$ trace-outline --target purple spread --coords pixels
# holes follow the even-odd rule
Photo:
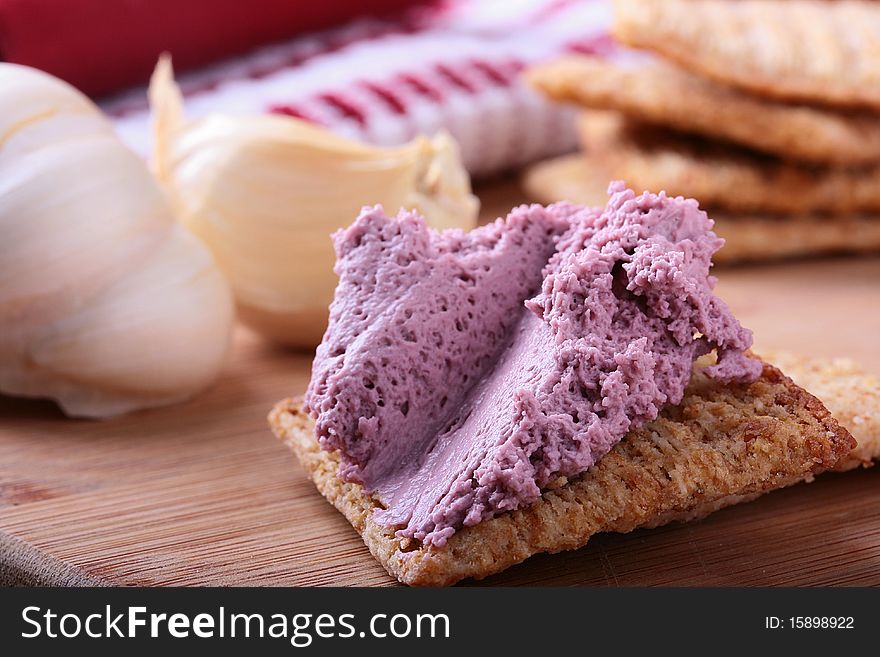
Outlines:
[[[716,349],[718,362],[706,373],[723,380],[749,382],[760,376],[761,364],[742,355],[751,346],[751,335],[712,292],[711,257],[723,243],[695,201],[650,194],[639,196],[615,182],[604,211],[565,205],[518,207],[507,218],[469,232],[431,230],[413,213],[388,219],[379,208],[366,209],[351,227],[334,235],[340,280],[323,343],[317,350],[307,400],[322,448],[340,452],[342,478],[361,483],[385,505],[374,517],[404,536],[441,546],[457,529],[531,503],[556,479],[579,475],[599,460],[630,430],[656,418],[663,405],[680,403],[696,357]]]

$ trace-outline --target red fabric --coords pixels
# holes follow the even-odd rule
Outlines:
[[[192,68],[267,43],[309,31],[327,28],[359,16],[388,14],[416,4],[418,0],[227,0],[0,0],[0,56],[3,60],[38,67],[66,80],[90,95],[104,94],[146,80],[155,65],[158,55],[165,50],[172,53],[176,69]]]

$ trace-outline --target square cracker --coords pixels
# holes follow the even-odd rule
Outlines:
[[[636,64],[582,55],[572,55],[528,69],[526,76],[531,85],[553,100],[576,103],[587,108],[618,111],[630,118],[684,132],[722,139],[786,159],[822,164],[863,165],[880,161],[880,113],[868,111],[858,112],[806,105],[785,103],[753,94],[700,76],[658,59]]]
[[[578,126],[583,148],[588,155],[601,161],[613,179],[622,179],[631,187],[641,189],[664,189],[670,194],[696,198],[707,207],[720,208],[734,212],[763,212],[776,214],[823,213],[841,217],[856,212],[880,212],[880,164],[859,168],[828,166],[808,166],[785,161],[736,146],[681,133],[675,133],[627,118],[620,113],[585,109],[581,115]]]
[[[862,215],[842,217],[826,217],[817,215],[779,216],[756,213],[735,214],[710,211],[710,216],[715,222],[715,232],[726,240],[725,246],[712,258],[716,264],[777,259],[840,252],[872,253],[880,251],[880,215]],[[542,162],[530,168],[523,177],[523,186],[532,200],[543,203],[565,200],[578,204],[603,207],[606,203],[608,182],[615,179],[599,159],[582,154],[574,154]]]
[[[561,481],[531,505],[457,531],[442,548],[396,537],[393,530],[373,522],[372,512],[381,505],[357,484],[342,482],[337,475],[338,457],[320,449],[314,435],[314,425],[299,400],[287,399],[275,406],[268,419],[275,434],[293,450],[320,492],[351,522],[377,560],[394,576],[408,585],[448,585],[469,577],[484,578],[536,554],[582,548],[593,534],[604,532],[628,532],[636,528],[701,517],[718,509],[800,481],[833,467],[853,449],[855,441],[818,400],[766,363],[761,378],[751,385],[732,385],[710,380],[697,369],[680,406],[666,408],[658,419],[630,433],[585,474],[569,481]]]
[[[655,51],[698,73],[756,93],[777,98],[847,106],[858,105],[880,109],[880,3],[868,0],[614,0],[613,34],[626,45]]]

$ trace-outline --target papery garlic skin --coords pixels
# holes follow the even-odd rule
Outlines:
[[[0,63],[0,393],[54,399],[69,416],[102,417],[185,400],[216,379],[228,348],[234,314],[230,290],[208,250],[176,222],[169,202],[142,160],[124,146],[98,108],[71,86],[32,68]]]
[[[232,286],[241,320],[275,342],[301,347],[313,347],[321,341],[337,279],[333,271],[335,256],[329,235],[351,223],[364,205],[382,204],[389,213],[403,207],[421,212],[432,227],[469,229],[475,226],[479,203],[471,193],[469,177],[460,162],[457,146],[450,137],[420,138],[398,148],[378,148],[344,139],[306,122],[282,116],[238,117],[212,115],[188,123],[183,117],[182,101],[167,60],[162,60],[154,73],[150,93],[156,126],[155,173],[169,193],[179,218],[210,248]]]

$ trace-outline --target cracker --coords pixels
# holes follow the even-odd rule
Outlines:
[[[880,4],[868,0],[699,0],[614,0],[613,34],[625,44],[658,52],[688,69],[720,81],[770,97],[850,106],[855,105],[880,108]]]
[[[880,211],[880,165],[858,169],[799,165],[724,144],[661,130],[642,123],[634,122],[615,112],[583,111],[579,123],[582,145],[588,154],[601,160],[613,179],[623,179],[630,187],[642,189],[663,189],[672,194],[696,198],[707,207],[716,207],[734,212],[791,213],[825,213],[841,215],[862,211]]]
[[[806,215],[783,217],[755,213],[738,215],[710,210],[709,215],[715,222],[715,232],[726,240],[726,244],[712,259],[719,264],[776,259],[845,252],[856,253],[880,252],[880,214],[829,218],[815,215]],[[528,195],[536,202],[549,203],[564,200],[583,205],[604,206],[607,201],[607,186],[612,177],[597,159],[578,154],[542,162],[529,169],[523,177],[523,185]]]
[[[693,74],[658,59],[633,65],[591,56],[570,56],[529,69],[526,77],[534,87],[552,99],[563,102],[573,102],[589,108],[618,111],[634,119],[678,130],[726,140],[787,159],[826,164],[862,165],[880,160],[880,114],[872,112],[856,112],[776,102]]]
[[[850,455],[836,466],[835,470],[847,470],[862,466],[870,466],[874,460],[880,459],[880,380],[849,359],[815,359],[782,352],[774,353],[763,352],[763,356],[786,373],[796,383],[820,399],[839,422],[849,430],[858,443]]]
[[[597,532],[627,532],[639,527],[702,516],[717,509],[808,478],[833,466],[854,447],[854,440],[832,417],[821,403],[771,366],[765,365],[761,379],[748,386],[714,382],[696,371],[680,406],[665,409],[658,419],[629,434],[591,469],[581,476],[544,493],[537,503],[457,531],[442,548],[396,537],[392,531],[373,522],[371,513],[379,506],[359,485],[343,482],[337,477],[338,457],[318,448],[312,420],[305,414],[300,401],[288,399],[279,403],[269,416],[274,433],[294,451],[319,490],[353,524],[376,559],[399,581],[412,585],[449,585],[467,577],[484,578],[539,553],[580,548]]]

